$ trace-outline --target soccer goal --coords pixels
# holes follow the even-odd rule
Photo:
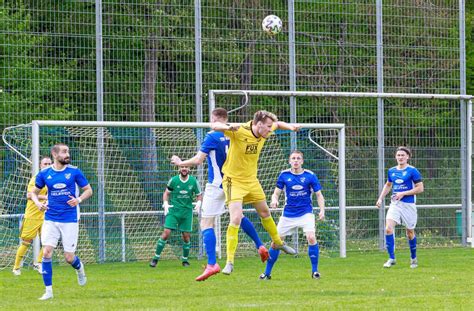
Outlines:
[[[209,128],[209,123],[94,122],[66,121],[34,121],[30,124],[7,128],[3,133],[3,140],[10,150],[7,155],[11,160],[0,192],[0,267],[4,268],[12,263],[18,243],[19,226],[26,202],[26,186],[30,176],[38,171],[40,155],[48,155],[52,145],[61,141],[70,147],[71,164],[78,166],[86,175],[94,191],[93,197],[81,205],[80,233],[78,251],[82,259],[88,262],[101,262],[147,260],[152,256],[164,223],[162,200],[167,181],[179,172],[169,161],[174,153],[184,159],[194,156]],[[322,243],[339,251],[340,256],[345,256],[345,228],[344,124],[302,124],[302,129],[293,138],[289,131],[277,131],[267,142],[262,153],[259,165],[259,177],[269,200],[273,191],[277,176],[281,170],[288,168],[288,157],[292,147],[292,139],[296,140],[296,147],[305,153],[305,167],[316,172],[322,183],[328,209],[327,244]],[[199,215],[195,216],[193,227],[191,255],[199,257],[203,252],[198,223]],[[174,234],[164,252],[162,257],[177,258],[181,251],[181,240],[179,234]],[[252,209],[246,207],[246,212],[260,231],[262,239],[268,244],[269,239]],[[203,190],[207,177],[207,166],[203,166],[192,169],[191,173],[198,178]],[[244,249],[239,255],[246,255],[250,244],[243,236],[238,247]],[[224,216],[219,223],[218,233],[225,232],[229,218]],[[220,234],[219,246],[225,243],[225,234]],[[62,261],[58,250],[54,260]],[[26,260],[32,260],[33,256],[29,254]],[[282,212],[277,210],[275,216]]]

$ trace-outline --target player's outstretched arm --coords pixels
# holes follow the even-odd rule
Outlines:
[[[297,124],[291,124],[281,121],[277,121],[278,129],[287,130],[295,131],[299,131],[301,127],[301,125]]]
[[[211,123],[211,129],[215,131],[223,132],[228,131],[236,131],[240,128],[240,124],[230,123],[215,122]]]
[[[198,151],[198,152],[194,157],[187,160],[181,160],[178,156],[174,155],[171,158],[171,163],[178,166],[197,166],[202,164],[206,158],[207,154],[201,151]]]
[[[376,203],[376,207],[379,208],[382,204],[382,202],[386,195],[390,192],[392,187],[392,183],[387,181],[382,190],[378,199]]]

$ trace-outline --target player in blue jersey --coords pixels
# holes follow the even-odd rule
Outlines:
[[[303,169],[304,157],[302,151],[294,150],[289,157],[289,162],[291,168],[281,172],[277,180],[276,187],[272,196],[270,207],[274,208],[278,207],[280,194],[285,191],[285,205],[277,226],[278,232],[283,241],[287,235],[301,227],[306,236],[308,243],[308,253],[312,268],[311,276],[315,279],[320,279],[320,274],[318,270],[319,250],[315,234],[315,216],[313,213],[312,194],[316,193],[317,202],[320,209],[319,215],[319,220],[323,220],[325,216],[325,202],[324,197],[321,191],[321,186],[317,177],[312,171]],[[270,280],[273,267],[279,256],[280,250],[271,248],[270,253],[265,272],[260,275],[260,280]]]
[[[59,239],[61,239],[63,244],[65,260],[76,270],[78,282],[81,286],[85,285],[87,280],[84,269],[84,265],[79,258],[74,254],[77,246],[79,229],[78,225],[79,215],[79,204],[92,196],[92,188],[81,170],[74,166],[70,165],[70,158],[68,145],[62,144],[57,144],[52,147],[51,152],[54,160],[53,165],[40,171],[36,176],[35,187],[30,194],[33,201],[40,210],[45,211],[45,219],[41,235],[41,240],[43,247],[43,259],[42,263],[43,279],[46,289],[40,300],[45,300],[53,298],[52,281],[52,257],[54,248],[56,247]],[[48,202],[39,201],[38,195],[41,189],[46,186],[48,190]],[[83,192],[80,194],[78,187],[82,188]]]
[[[388,179],[384,186],[376,203],[378,209],[382,204],[383,199],[393,187],[393,192],[390,205],[386,217],[386,227],[385,234],[386,246],[389,258],[382,267],[389,268],[396,264],[394,249],[395,249],[394,231],[397,224],[403,224],[406,228],[406,235],[408,239],[411,255],[410,267],[415,269],[418,265],[416,253],[416,246],[417,242],[415,234],[415,229],[417,222],[416,195],[424,191],[424,187],[421,174],[416,168],[407,163],[411,156],[411,151],[407,147],[401,146],[397,148],[396,155],[397,166],[392,167],[388,171]]]
[[[226,159],[227,152],[229,147],[229,139],[221,132],[212,131],[207,134],[198,152],[193,158],[183,161],[177,156],[172,156],[172,163],[176,165],[190,165],[194,166],[202,164],[207,157],[208,167],[208,182],[205,189],[201,214],[201,228],[205,247],[208,258],[208,263],[203,273],[196,278],[196,281],[203,281],[211,276],[220,272],[220,267],[216,261],[216,237],[214,227],[215,217],[225,213],[225,195],[222,186],[222,182],[223,176],[222,171],[222,167]],[[246,233],[251,237],[255,244],[262,261],[265,262],[268,258],[268,251],[260,239],[251,221],[242,214],[242,222],[241,226]],[[222,108],[215,108],[211,114],[211,122],[218,122],[227,123],[228,119],[228,115],[226,110]]]

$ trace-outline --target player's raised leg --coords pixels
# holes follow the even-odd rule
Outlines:
[[[241,222],[241,227],[244,232],[253,240],[260,256],[262,262],[264,262],[268,259],[269,255],[267,248],[264,246],[253,224],[247,217],[243,216]]]
[[[263,226],[270,236],[272,240],[272,248],[279,249],[283,251],[288,254],[295,255],[296,251],[292,248],[283,242],[278,234],[277,227],[272,217],[268,206],[266,201],[260,201],[253,204],[255,208],[261,217],[261,221]]]

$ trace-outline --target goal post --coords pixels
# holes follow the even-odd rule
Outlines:
[[[168,179],[179,173],[176,167],[169,162],[174,153],[184,159],[193,158],[211,124],[205,123],[114,122],[60,121],[34,121],[30,124],[5,130],[2,137],[9,143],[12,166],[0,190],[0,269],[10,265],[18,244],[18,220],[24,210],[26,184],[32,173],[38,173],[40,155],[49,154],[51,146],[60,142],[69,145],[72,162],[84,172],[93,188],[94,196],[81,205],[81,214],[78,253],[85,262],[100,262],[148,260],[152,255],[164,223],[164,216],[162,208],[162,198]],[[305,167],[316,172],[322,184],[327,206],[328,228],[322,242],[322,250],[346,257],[345,229],[345,133],[343,124],[301,124],[302,128],[295,137],[297,145],[305,154]],[[260,156],[258,177],[269,201],[274,189],[277,177],[281,170],[288,168],[288,157],[292,147],[292,131],[277,130],[267,141]],[[199,232],[199,216],[194,218],[191,251],[192,256],[202,257],[204,252]],[[180,256],[182,251],[180,236],[173,234],[161,258],[175,258]],[[269,237],[261,225],[259,217],[250,206],[245,206],[245,213],[252,219],[264,243],[269,243]],[[251,241],[242,235],[238,256],[255,256],[256,252]],[[216,229],[219,246],[225,244],[225,232],[229,219],[227,213],[220,220],[220,227]],[[203,191],[207,178],[207,162],[191,171],[197,177]],[[281,214],[281,210],[272,210],[275,219]],[[28,264],[34,257],[29,254],[25,257]],[[54,261],[64,261],[55,255]]]
[[[290,98],[289,110],[290,114],[289,118],[293,122],[298,120],[295,97],[337,98],[352,99],[377,99],[378,121],[378,144],[377,148],[378,156],[378,167],[379,191],[381,191],[384,183],[385,174],[384,159],[385,161],[384,128],[384,100],[393,99],[434,100],[441,100],[458,101],[460,105],[461,137],[461,150],[460,154],[461,164],[461,176],[460,180],[462,192],[461,196],[462,224],[462,235],[461,239],[464,246],[470,243],[474,249],[474,216],[472,204],[472,149],[473,145],[472,108],[473,95],[461,94],[440,94],[418,93],[389,93],[367,92],[349,92],[299,91],[257,90],[219,89],[212,89],[208,91],[209,111],[212,111],[216,106],[217,96],[243,96],[243,104],[230,111],[237,111],[246,107],[249,103],[251,97],[263,96],[264,97],[286,97]],[[385,205],[383,204],[379,211],[379,249],[384,248],[384,233]]]

